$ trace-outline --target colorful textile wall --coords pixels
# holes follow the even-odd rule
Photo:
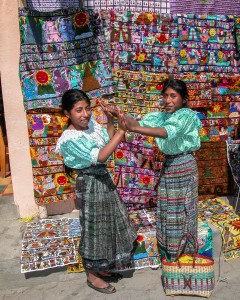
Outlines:
[[[234,32],[234,17],[223,16],[175,15],[118,11],[114,10],[101,10],[101,16],[106,36],[110,46],[110,54],[117,90],[116,96],[107,101],[117,104],[128,114],[139,120],[146,113],[156,110],[161,110],[161,92],[163,80],[171,73],[176,78],[184,80],[187,84],[189,92],[189,107],[195,110],[204,125],[201,134],[202,142],[226,141],[229,133],[239,122],[240,85],[239,69],[235,57],[237,56]],[[201,178],[199,191],[205,195],[224,194],[228,193],[228,168],[226,158],[226,142],[218,144],[212,143],[205,146],[203,142],[204,157],[201,153],[199,162]],[[117,153],[122,159],[115,159],[116,167],[115,171],[121,178],[125,176],[121,172],[126,172],[119,164],[127,164],[128,151],[125,150],[125,145],[121,144]],[[143,190],[146,186],[139,185],[139,176],[133,173],[143,171],[138,163],[132,174],[135,189]],[[125,182],[124,188],[118,188],[124,199],[134,198],[122,192],[130,186]],[[153,178],[145,171],[149,177],[148,181],[153,180],[157,181],[157,177]],[[221,169],[222,179],[218,175],[218,169]],[[137,157],[139,153],[135,150],[132,155]],[[154,188],[151,186],[152,192],[154,196]],[[150,153],[151,148],[144,152]],[[147,138],[141,137],[142,142]],[[214,160],[210,159],[214,156]]]
[[[57,139],[66,125],[66,119],[59,111],[61,96],[66,89],[74,87],[81,88],[88,92],[94,106],[96,97],[102,97],[107,102],[117,104],[127,113],[138,119],[148,112],[161,110],[161,92],[163,80],[171,74],[185,81],[189,90],[189,106],[196,111],[203,124],[201,133],[203,153],[197,155],[201,177],[200,192],[206,194],[227,193],[227,175],[226,152],[223,145],[215,142],[226,141],[231,130],[238,124],[240,115],[240,81],[236,37],[239,18],[231,16],[180,14],[176,15],[139,11],[134,11],[137,1],[129,3],[134,9],[125,11],[115,9],[120,2],[101,1],[101,5],[114,5],[112,10],[98,8],[98,1],[85,1],[94,3],[99,12],[88,9],[71,8],[48,12],[40,12],[27,9],[19,9],[19,15],[21,38],[20,76],[29,130],[29,136],[34,177],[35,200],[40,205],[74,198],[73,188],[69,179],[65,174],[61,158],[54,155],[53,151]],[[115,153],[115,160],[109,164],[119,191],[130,211],[140,209],[154,209],[155,205],[156,185],[164,156],[156,148],[153,139],[133,134],[126,134],[126,140],[121,143]],[[94,115],[100,123],[105,123],[105,117],[99,108],[95,106]],[[222,180],[217,174],[220,167],[222,171]],[[213,162],[208,158],[215,156]],[[158,1],[154,1],[156,10]]]
[[[75,196],[69,180],[64,171],[62,158],[56,155],[54,151],[57,139],[66,127],[67,120],[59,108],[61,97],[64,91],[70,88],[82,88],[91,98],[113,93],[115,89],[108,55],[108,48],[102,30],[99,15],[92,10],[64,9],[51,12],[40,12],[24,8],[19,10],[19,21],[21,37],[21,42],[19,71],[25,108],[27,112],[27,119],[29,134],[30,149],[33,171],[34,192],[36,203],[40,205],[59,201],[74,200]]]
[[[236,47],[234,17],[230,16],[184,15],[177,15],[129,12],[112,10],[102,10],[101,15],[105,29],[105,33],[110,43],[110,55],[113,68],[118,69],[167,73],[192,72],[211,72],[218,73],[227,72],[239,74]]]
[[[99,15],[92,10],[84,10],[80,11],[76,9],[60,10],[52,12],[41,12],[25,9],[19,9],[19,23],[21,35],[20,76],[24,101],[24,105],[26,110],[44,107],[59,107],[63,92],[68,89],[78,87],[89,93],[91,98],[113,93],[114,87],[109,60],[108,50],[102,30]]]
[[[184,0],[178,1],[180,0],[169,0],[170,4],[170,9],[171,13],[183,13],[202,14],[217,15],[215,14],[230,15],[238,15],[240,12],[240,2],[237,0],[230,1],[222,0]]]

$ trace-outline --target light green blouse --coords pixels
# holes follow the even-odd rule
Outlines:
[[[70,168],[79,169],[85,168],[98,163],[98,157],[100,149],[106,145],[110,140],[107,132],[105,128],[99,124],[91,117],[89,124],[89,129],[82,131],[76,130],[72,130],[68,129],[63,132],[61,136],[58,140],[55,151],[64,157],[64,164]]]
[[[202,126],[202,124],[196,113],[192,110],[187,108],[182,108],[169,115],[167,112],[153,112],[145,115],[143,120],[139,121],[140,125],[144,127],[163,127],[166,129],[168,136],[166,139],[160,138],[155,138],[156,143],[159,148],[164,154],[168,155],[172,155],[179,154],[186,151],[194,151],[200,148],[200,129]]]

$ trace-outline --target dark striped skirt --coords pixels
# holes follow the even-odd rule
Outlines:
[[[197,237],[197,211],[198,189],[198,170],[195,158],[192,154],[183,154],[185,155],[171,156],[167,157],[163,165],[158,188],[157,226],[157,238],[161,256],[166,256],[169,261],[173,261],[176,259],[178,247],[181,237],[186,233],[191,233]],[[190,243],[183,252],[188,253],[193,253],[193,248]]]
[[[136,232],[129,219],[126,207],[117,191],[112,179],[105,166],[92,167],[78,171],[76,186],[78,202],[80,206],[80,222],[82,229],[81,238],[79,248],[79,253],[82,257],[84,267],[89,270],[98,271],[105,271],[113,269],[122,264],[128,264],[132,256],[133,244],[137,237]]]

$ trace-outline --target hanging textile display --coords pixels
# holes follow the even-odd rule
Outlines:
[[[195,152],[197,160],[199,175],[199,193],[207,196],[212,195],[226,195],[228,192],[229,179],[228,172],[228,168],[226,148],[226,142],[202,142],[199,150]]]
[[[175,14],[179,13],[200,14],[217,15],[215,14],[224,15],[238,15],[240,12],[240,2],[237,0],[233,1],[215,0],[180,0],[182,1],[176,0],[169,0],[170,4],[170,12]]]
[[[121,1],[121,0],[89,0],[84,0],[84,6],[87,8],[92,8],[96,10],[108,9],[109,10],[113,9],[120,10],[124,10],[140,12],[146,11],[147,12],[164,13],[168,13],[169,11],[169,0],[156,0],[152,1],[150,0],[146,1],[142,0],[136,0],[134,1],[126,0]]]
[[[156,188],[163,159],[163,155],[159,153],[152,137],[148,137],[132,133],[125,133],[125,141],[121,142],[115,152],[114,163],[115,161],[114,180],[120,194],[128,209],[136,209],[151,208],[156,206]],[[163,80],[167,77],[166,74],[161,75],[156,73],[152,74],[144,72],[132,72],[123,70],[114,72],[114,78],[118,91],[115,96],[105,100],[105,101],[118,106],[127,114],[137,119],[141,118],[144,114],[161,109],[161,90]]]
[[[106,37],[110,44],[110,58],[112,63],[112,67],[117,70],[122,69],[122,70],[141,71],[168,73],[176,73],[178,68],[177,61],[178,32],[176,19],[167,14],[158,14],[150,12],[127,12],[112,10],[103,10],[100,12]]]
[[[55,146],[58,138],[67,125],[67,118],[60,110],[58,111],[51,109],[38,109],[27,113],[27,120],[29,136],[31,161],[32,161],[33,174],[34,194],[35,200],[38,205],[61,201],[71,200],[75,200],[74,186],[72,186],[67,175],[65,173],[62,157],[55,153]]]
[[[44,12],[45,11],[47,12],[59,9],[68,8],[70,7],[79,8],[77,9],[82,8],[82,4],[83,0],[25,0],[26,4],[26,7],[30,9]]]
[[[239,121],[240,87],[239,83],[240,79],[239,75],[221,74],[214,73],[210,75],[209,80],[211,83],[211,94],[212,100],[208,106],[196,108],[197,113],[203,124],[203,127],[201,131],[201,141],[225,141],[229,138],[230,133],[237,125]]]
[[[156,187],[159,175],[159,170],[161,167],[161,161],[156,159],[153,148],[153,138],[146,138],[140,135],[132,135],[127,136],[126,141],[121,143],[115,153],[115,161],[114,180],[120,194],[128,209],[139,209],[155,207],[156,205]]]
[[[197,15],[189,14],[179,14],[178,17],[179,41],[179,54],[178,58],[179,70],[181,72],[197,72],[234,73],[239,74],[239,68],[237,67],[237,63],[235,59],[236,55],[236,50],[234,32],[234,17],[222,15],[220,16]]]
[[[115,91],[113,82],[111,79],[112,75],[111,70],[106,42],[102,30],[98,14],[91,10],[82,10],[80,11],[76,9],[60,10],[52,12],[40,12],[29,10],[25,8],[19,10],[19,21],[21,37],[20,70],[20,77],[25,109],[33,109],[45,107],[59,107],[63,92],[70,88],[78,88],[82,89],[89,94],[90,98],[112,93]]]

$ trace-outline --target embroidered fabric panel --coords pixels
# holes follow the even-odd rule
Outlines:
[[[198,234],[197,234],[199,249],[198,253],[201,255],[209,257],[213,257],[213,232],[208,223],[209,222],[203,221],[202,222],[198,222]]]
[[[169,0],[156,0],[152,1],[150,0],[146,1],[140,0],[100,0],[102,1],[96,0],[85,0],[84,2],[84,6],[89,8],[93,8],[97,10],[106,9],[114,9],[121,10],[136,11],[141,12],[145,11],[147,12],[164,13],[168,13],[169,11],[170,5]]]
[[[173,13],[182,13],[203,14],[209,14],[214,15],[218,14],[227,15],[236,15],[240,13],[240,2],[237,0],[232,1],[216,0],[180,0],[182,1],[176,0],[169,0],[170,4],[170,12]]]
[[[239,82],[240,78],[239,75],[217,74],[211,74],[210,77],[211,87],[212,103],[208,107],[204,108],[196,108],[199,117],[203,123],[203,127],[201,133],[201,141],[226,141],[229,137],[230,132],[236,127],[239,122],[240,110],[240,94]]]
[[[59,9],[67,8],[72,7],[78,8],[82,8],[82,2],[84,1],[78,0],[25,0],[27,8],[32,9],[39,11],[51,11]]]
[[[37,221],[39,222],[28,223],[23,236],[21,256],[21,273],[24,273],[49,269],[63,266],[73,264],[77,262],[77,250],[75,241],[81,234],[79,220],[75,219],[62,218],[60,219],[44,219]]]
[[[70,88],[80,88],[89,93],[90,98],[113,93],[115,89],[111,78],[112,76],[108,53],[108,49],[105,38],[103,34],[98,14],[91,10],[84,10],[80,11],[76,9],[60,10],[52,12],[39,12],[26,9],[19,9],[19,19],[21,38],[21,44],[20,63],[19,67],[25,110],[46,107],[59,107],[62,95],[64,91]]]
[[[219,228],[222,236],[223,244],[223,253],[225,260],[228,260],[240,257],[240,246],[239,242],[240,234],[239,224],[240,220],[239,216],[236,214],[232,206],[230,206],[225,202],[219,198],[214,198],[202,201],[199,201],[198,209],[199,215],[200,220],[207,220]]]
[[[62,112],[58,111],[58,112],[53,109],[39,109],[27,114],[27,120],[29,136],[31,161],[32,161],[34,192],[35,202],[40,205],[55,202],[75,199],[74,187],[71,183],[68,177],[64,172],[64,166],[62,157],[54,152],[55,150],[57,139],[61,134],[67,125],[67,118]]]
[[[110,103],[115,103],[125,112],[133,117],[137,119],[141,119],[144,114],[155,111],[163,109],[162,102],[162,98],[161,91],[163,86],[163,82],[168,76],[168,74],[160,73],[142,72],[138,72],[123,70],[114,70],[114,79],[116,83],[117,89],[116,96],[111,98]]]
[[[134,210],[148,208],[152,208],[156,206],[156,185],[158,181],[159,173],[162,163],[157,155],[155,155],[156,148],[153,148],[153,139],[144,137],[140,135],[131,134],[131,135],[126,136],[126,142],[119,143],[120,144],[115,152],[115,160],[114,181],[117,187],[118,191],[129,210]]]
[[[177,60],[178,58],[177,54],[178,40],[177,19],[167,14],[162,14],[139,12],[127,12],[112,10],[103,10],[100,12],[106,37],[110,44],[110,58],[112,63],[112,67],[117,70],[121,69],[135,71],[144,71],[166,73],[176,73],[178,70]]]
[[[122,198],[129,210],[136,209],[150,208],[156,206],[156,188],[163,159],[162,155],[157,148],[153,138],[131,133],[125,134],[125,141],[120,143],[115,152],[114,160],[115,164],[114,177],[115,183]],[[114,79],[116,83],[118,92],[116,93],[116,97],[112,97],[104,101],[118,106],[129,115],[137,119],[141,118],[144,114],[161,109],[161,103],[158,98],[161,98],[162,81],[168,76],[165,74],[161,74],[142,72],[134,72],[122,70],[114,71]]]
[[[180,72],[214,72],[219,73],[226,72],[239,74],[239,68],[237,67],[235,39],[234,34],[234,16],[216,16],[186,14],[178,15],[179,43],[178,52],[179,50],[178,63]]]
[[[226,141],[220,142],[202,142],[199,150],[195,152],[197,160],[199,175],[199,194],[209,196],[224,195],[228,193],[229,178],[227,158],[226,147]]]

